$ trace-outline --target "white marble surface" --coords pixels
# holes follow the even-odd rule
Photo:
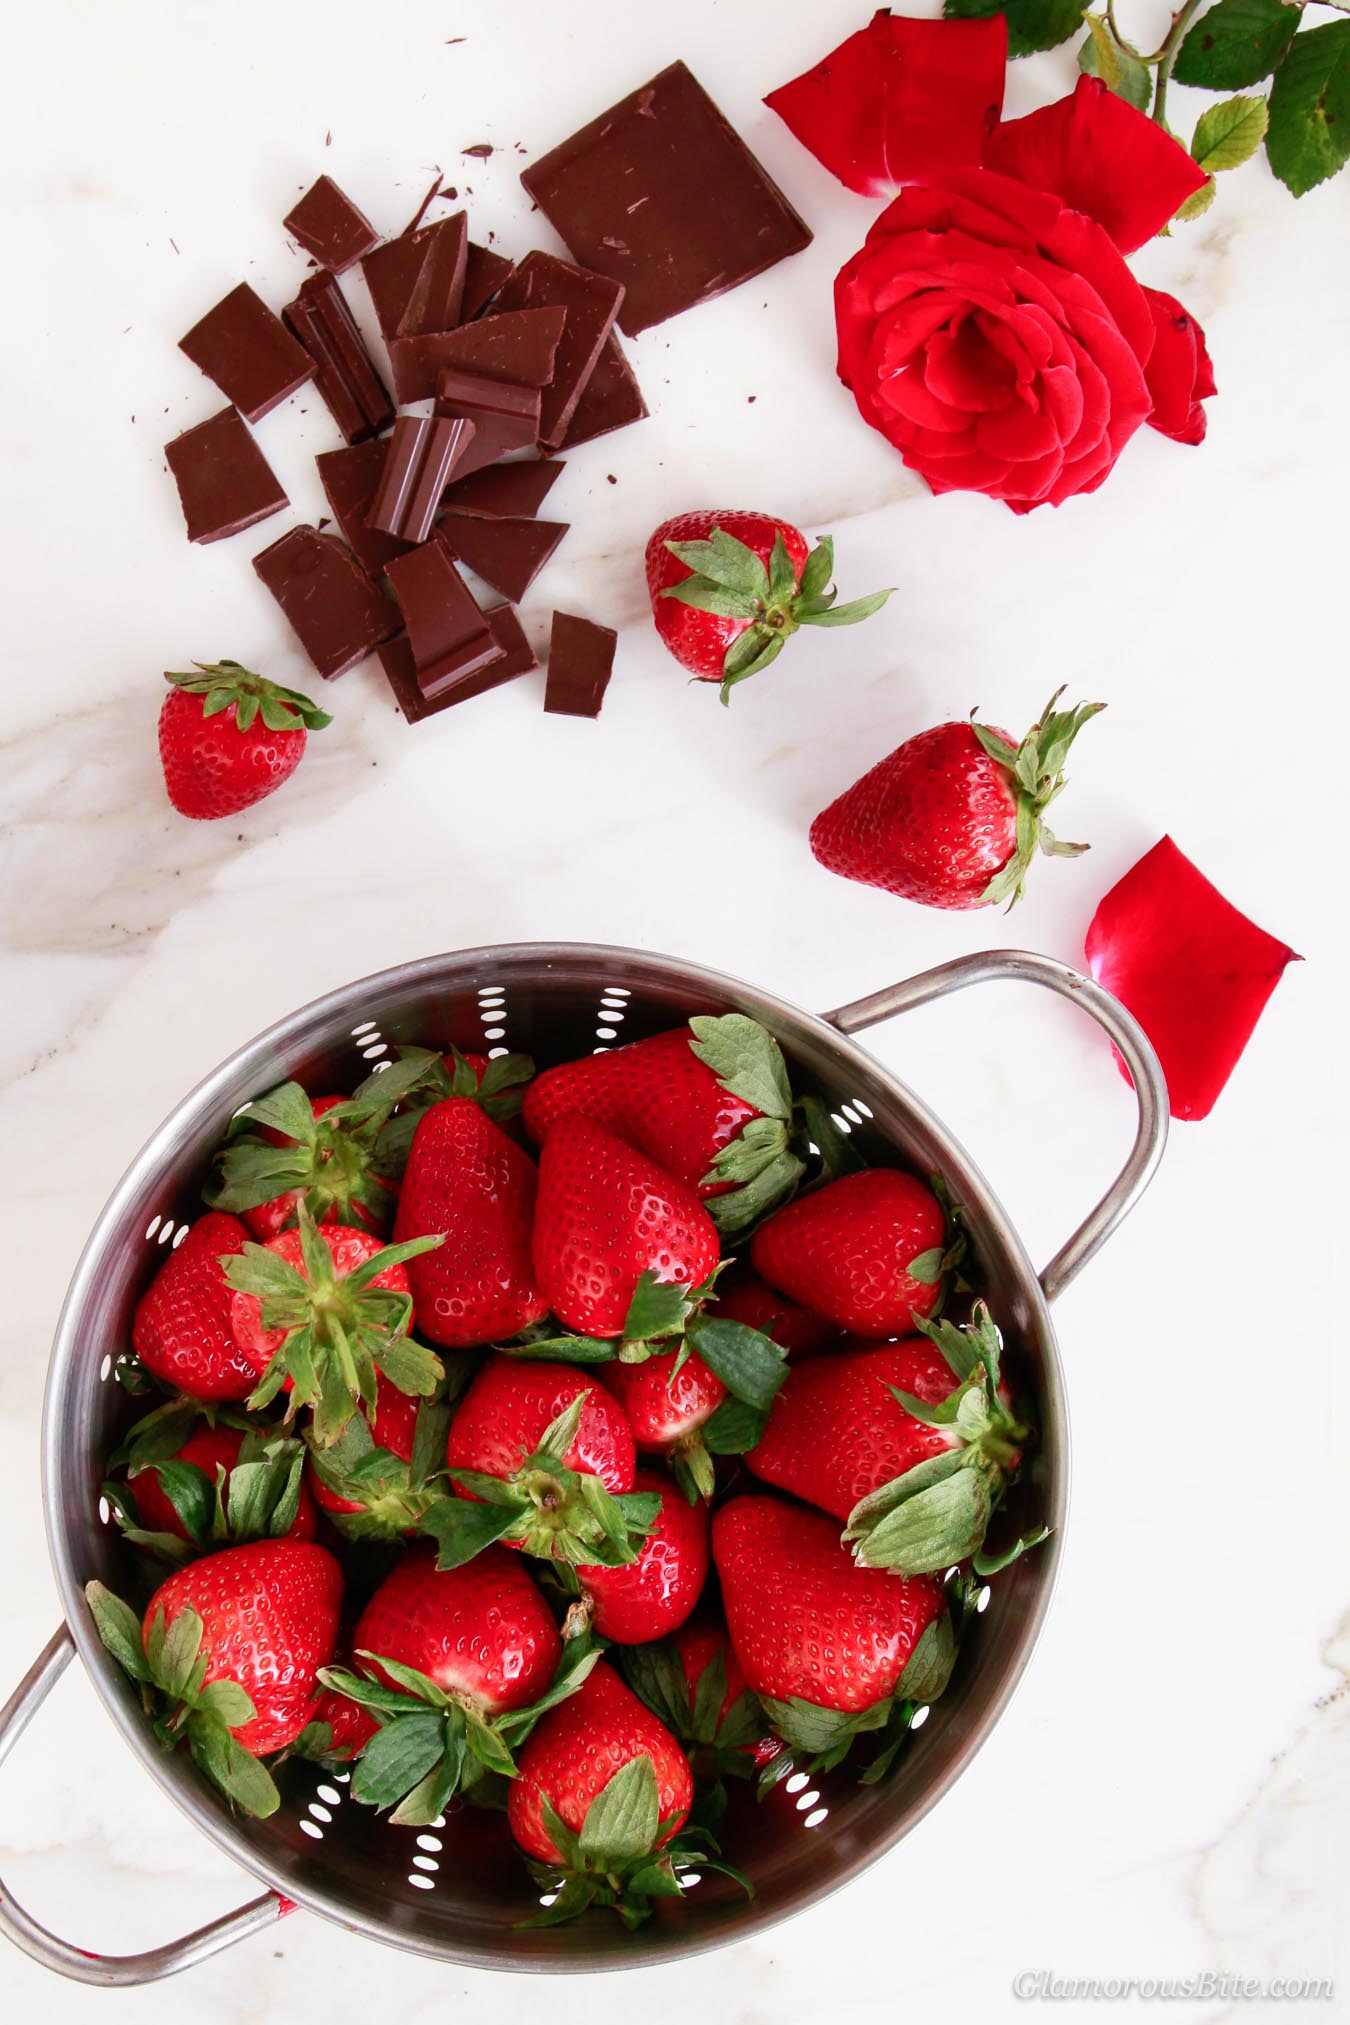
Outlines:
[[[1018,1699],[976,1766],[914,1838],[837,1899],[762,1939],[680,1968],[551,1989],[557,2020],[714,2015],[744,2024],[1021,2015],[1011,1980],[1041,1967],[1063,1975],[1330,1975],[1344,1891],[1349,1646],[1337,1285],[1344,1208],[1343,839],[1331,809],[1343,776],[1348,182],[1293,205],[1258,164],[1227,181],[1206,220],[1138,256],[1142,277],[1177,290],[1207,326],[1222,392],[1200,452],[1143,434],[1099,497],[1021,521],[975,498],[934,502],[857,420],[831,375],[830,276],[870,221],[757,103],[866,11],[787,0],[685,0],[681,8],[400,0],[399,6],[54,0],[9,25],[12,95],[3,131],[10,278],[0,412],[9,621],[4,736],[4,1234],[0,1430],[6,1574],[0,1677],[16,1678],[57,1617],[35,1506],[45,1349],[66,1278],[91,1219],[145,1130],[220,1056],[274,1017],[346,977],[439,948],[544,936],[633,941],[710,961],[820,1008],[962,951],[1012,939],[1074,961],[1099,893],[1166,828],[1235,901],[1301,950],[1213,1119],[1179,1129],[1147,1203],[1061,1306],[1077,1438],[1075,1511],[1056,1611]],[[439,163],[508,249],[550,242],[515,185],[516,142],[538,151],[679,52],[713,88],[818,231],[806,256],[633,347],[655,419],[577,454],[551,502],[575,529],[526,605],[536,638],[557,603],[621,625],[618,671],[599,725],[544,718],[539,678],[408,730],[371,664],[332,692],[337,718],[285,792],[232,824],[189,827],[164,805],[153,747],[162,667],[229,653],[293,682],[308,674],[247,562],[274,527],[200,552],[185,544],[159,445],[216,403],[174,340],[241,273],[279,304],[302,272],[278,219],[321,167],[396,230]],[[1096,842],[1085,861],[1045,866],[1018,918],[943,917],[829,877],[808,856],[804,830],[818,806],[909,731],[972,707],[1020,728],[1060,681],[1112,704],[1084,737],[1062,827]],[[0,1864],[35,1913],[91,1947],[140,1947],[235,1903],[242,1881],[147,1782],[76,1673],[63,1684],[0,1784]],[[1001,991],[914,1016],[875,1044],[967,1139],[1044,1257],[1103,1186],[1128,1141],[1131,1102],[1102,1045],[1064,1009]],[[705,503],[761,504],[840,537],[843,595],[895,582],[889,610],[859,634],[806,637],[726,714],[661,654],[646,622],[639,557],[648,528],[669,510]],[[47,2018],[204,2019],[490,2016],[523,1994],[499,1980],[403,1958],[302,1917],[162,1991],[97,1997],[0,1954],[0,1989]],[[337,439],[313,395],[268,418],[259,434],[302,514],[322,511],[309,458]],[[1072,80],[1065,52],[1018,68],[1011,102],[1024,109]],[[1263,2008],[1198,2002],[1168,2008],[1185,2019]],[[458,154],[482,139],[503,150],[485,165]]]

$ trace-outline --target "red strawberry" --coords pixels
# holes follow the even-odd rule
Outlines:
[[[231,1215],[212,1211],[196,1221],[181,1244],[171,1251],[135,1311],[132,1328],[132,1347],[143,1365],[163,1383],[194,1398],[208,1400],[241,1400],[251,1393],[257,1381],[257,1372],[235,1344],[230,1325],[231,1291],[220,1266],[221,1255],[241,1253],[248,1237],[244,1225]]]
[[[638,1448],[668,1457],[682,1486],[694,1495],[711,1496],[714,1486],[713,1466],[698,1432],[726,1397],[726,1387],[695,1352],[690,1352],[677,1372],[678,1351],[655,1354],[642,1363],[612,1362],[597,1375],[620,1402]]]
[[[209,1543],[205,1538],[195,1540],[162,1483],[163,1462],[191,1465],[202,1474],[214,1495],[218,1471],[225,1471],[224,1512],[227,1521],[234,1516],[231,1507],[234,1488],[232,1476],[248,1438],[242,1431],[226,1425],[200,1425],[170,1456],[132,1469],[126,1490],[142,1529],[169,1536],[198,1547]],[[314,1502],[303,1484],[299,1484],[294,1517],[283,1533],[288,1539],[311,1540],[318,1527]],[[254,1461],[253,1448],[265,1452],[266,1436],[253,1436],[245,1461]],[[289,1472],[284,1467],[278,1471],[278,1491],[282,1490]],[[292,1457],[279,1460],[298,1462],[302,1453],[294,1446]]]
[[[384,1451],[406,1465],[411,1463],[421,1401],[396,1389],[381,1378],[377,1380],[375,1413],[367,1420],[363,1414],[356,1417],[368,1431],[369,1445]],[[327,1514],[343,1517],[361,1514],[378,1516],[381,1499],[377,1490],[368,1484],[359,1498],[346,1497],[331,1486],[322,1473],[334,1460],[331,1450],[310,1455],[308,1477],[315,1501]],[[413,1523],[412,1515],[395,1510],[388,1515],[394,1530],[403,1530],[402,1520]],[[363,1459],[370,1451],[362,1441]]]
[[[404,1264],[440,1241],[433,1236],[385,1247],[370,1233],[339,1224],[316,1228],[302,1200],[297,1229],[284,1231],[266,1245],[247,1244],[241,1257],[225,1259],[222,1270],[234,1291],[230,1319],[234,1340],[259,1381],[249,1401],[260,1408],[285,1388],[290,1395],[288,1417],[304,1404],[313,1407],[312,1438],[325,1448],[338,1438],[361,1403],[374,1410],[379,1372],[399,1390],[429,1396],[445,1374],[438,1358],[406,1337],[413,1305]]]
[[[806,538],[792,524],[757,512],[710,510],[683,514],[658,526],[646,546],[646,574],[653,615],[659,636],[676,659],[698,679],[721,682],[722,702],[728,702],[731,686],[770,664],[799,625],[844,625],[863,620],[885,604],[889,590],[840,607],[830,584],[833,568],[833,541],[827,537],[809,554]]]
[[[707,1281],[719,1261],[718,1230],[694,1191],[602,1128],[570,1114],[556,1121],[542,1150],[533,1242],[534,1269],[545,1302],[569,1330],[600,1337],[621,1335],[639,1282],[648,1274],[659,1284],[695,1288]]]
[[[738,1663],[724,1625],[701,1622],[686,1625],[674,1639],[674,1649],[684,1677],[689,1703],[689,1741],[712,1746],[716,1754],[714,1762],[720,1771],[741,1771],[736,1761],[742,1758],[760,1769],[781,1755],[782,1742],[767,1730],[766,1721]],[[726,1689],[716,1710],[701,1708],[699,1691],[710,1666],[718,1665]]]
[[[578,1691],[545,1716],[519,1755],[519,1776],[508,1790],[507,1817],[512,1836],[527,1855],[542,1863],[568,1870],[579,1851],[559,1848],[544,1814],[545,1802],[572,1837],[579,1837],[592,1805],[624,1768],[645,1758],[655,1779],[655,1818],[647,1823],[646,1849],[625,1854],[626,1863],[634,1863],[667,1843],[684,1821],[694,1796],[688,1760],[674,1737],[624,1684],[609,1666],[601,1662]]]
[[[254,1238],[263,1243],[295,1223],[302,1195],[315,1222],[347,1224],[373,1230],[385,1226],[393,1201],[388,1185],[376,1168],[373,1148],[353,1127],[352,1101],[333,1094],[310,1099],[297,1084],[286,1084],[254,1102],[219,1155],[219,1172],[204,1192],[212,1205],[238,1213]],[[285,1119],[292,1129],[261,1121],[254,1130],[243,1130],[252,1120]]]
[[[683,1672],[691,1707],[697,1696],[700,1683],[709,1666],[719,1659],[722,1664],[725,1692],[715,1716],[719,1724],[724,1721],[748,1686],[724,1628],[717,1623],[702,1621],[684,1625],[673,1643]]]
[[[194,819],[213,819],[236,814],[276,791],[294,772],[304,754],[308,730],[325,728],[332,719],[306,696],[270,682],[229,660],[216,664],[194,664],[195,673],[167,673],[172,688],[159,713],[159,750],[169,800],[180,813]]]
[[[536,1448],[550,1423],[577,1400],[584,1401],[575,1437],[560,1459],[568,1468],[594,1476],[613,1494],[628,1493],[633,1487],[636,1462],[634,1442],[623,1412],[607,1392],[573,1367],[549,1362],[495,1357],[487,1361],[458,1406],[450,1427],[447,1454],[448,1466],[509,1479]]]
[[[915,1670],[925,1673],[923,1700],[936,1693],[928,1663],[934,1642],[952,1642],[941,1586],[929,1577],[907,1577],[856,1567],[839,1541],[836,1521],[773,1497],[741,1496],[720,1509],[713,1520],[713,1545],[732,1645],[749,1685],[763,1699],[769,1720],[789,1746],[816,1755],[846,1748],[859,1727],[879,1727],[888,1718],[884,1705],[916,1684],[916,1673],[907,1673],[928,1627],[938,1625]],[[824,1710],[845,1719],[834,1726],[820,1720]]]
[[[1019,747],[1000,729],[969,722],[945,723],[905,741],[820,813],[810,829],[811,849],[821,865],[846,877],[934,907],[958,910],[1018,900],[1037,849],[1050,855],[1079,856],[1088,846],[1058,842],[1042,821],[1044,811],[1065,785],[1064,764],[1077,731],[1105,706],[1095,703],[1057,712],[1059,690]]]
[[[436,1343],[450,1347],[476,1346],[513,1337],[543,1317],[549,1304],[536,1284],[530,1256],[530,1233],[535,1204],[536,1172],[532,1162],[469,1096],[455,1096],[434,1105],[416,1126],[400,1196],[394,1234],[398,1242],[431,1233],[444,1240],[435,1253],[414,1263],[411,1275],[419,1328]]]
[[[328,1733],[327,1739],[315,1739],[312,1751],[308,1749],[303,1753],[324,1762],[348,1763],[357,1756],[379,1727],[374,1717],[364,1708],[345,1694],[325,1688],[316,1699],[310,1723],[326,1726]]]
[[[748,1267],[739,1266],[718,1285],[715,1313],[720,1317],[739,1322],[762,1333],[779,1345],[789,1359],[811,1357],[835,1342],[839,1333],[833,1324],[777,1292]]]
[[[877,1168],[846,1175],[809,1192],[773,1214],[756,1232],[750,1251],[755,1269],[773,1286],[849,1332],[875,1340],[905,1334],[934,1309],[940,1296],[947,1223],[943,1208],[931,1190],[908,1173]]]
[[[651,1471],[638,1471],[635,1488],[659,1498],[659,1514],[632,1564],[615,1567],[581,1565],[576,1572],[582,1587],[582,1601],[569,1616],[569,1630],[573,1635],[582,1623],[590,1626],[603,1638],[627,1646],[665,1637],[685,1622],[697,1604],[706,1581],[709,1559],[707,1511],[703,1503],[690,1504],[669,1480]]]
[[[312,1716],[318,1693],[318,1670],[332,1658],[336,1640],[343,1577],[335,1559],[317,1544],[287,1540],[271,1540],[223,1549],[191,1562],[168,1578],[153,1594],[140,1625],[128,1607],[96,1581],[86,1586],[87,1599],[103,1642],[158,1706],[156,1729],[166,1745],[185,1737],[198,1767],[248,1813],[270,1815],[279,1804],[276,1788],[257,1757],[292,1745]]]

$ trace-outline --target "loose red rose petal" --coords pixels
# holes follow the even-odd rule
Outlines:
[[[1001,13],[987,20],[933,21],[894,17],[884,8],[813,69],[768,95],[764,102],[781,117],[798,139],[849,188],[867,197],[890,194],[903,183],[981,162],[984,146],[1001,114],[1007,57],[1006,19]]]
[[[1166,835],[1104,896],[1089,927],[1084,948],[1092,976],[1134,1013],[1157,1051],[1167,1080],[1173,1116],[1196,1121],[1207,1116],[1232,1072],[1288,962],[1300,960],[1292,949],[1263,931],[1228,902]]]
[[[990,137],[984,155],[985,166],[1037,188],[1056,192],[1071,208],[1085,213],[1104,227],[1124,254],[1136,250],[1168,223],[1180,205],[1206,182],[1206,174],[1165,130],[1093,77],[1081,76],[1073,93],[1022,118],[999,125]]]
[[[1203,441],[1208,421],[1200,402],[1217,392],[1203,329],[1176,298],[1165,292],[1147,288],[1143,291],[1155,323],[1155,343],[1146,368],[1147,383],[1154,402],[1149,425],[1175,440],[1193,446]]]

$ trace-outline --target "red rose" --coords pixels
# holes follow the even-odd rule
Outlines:
[[[1200,402],[1217,393],[1212,367],[1201,326],[1173,295],[1146,287],[1143,292],[1155,322],[1155,345],[1148,361],[1146,377],[1154,405],[1149,424],[1170,438],[1191,446],[1203,441],[1208,421]]]
[[[1096,489],[1153,406],[1144,371],[1155,341],[1150,306],[1106,230],[1056,197],[978,168],[948,175],[940,187],[909,188],[879,217],[861,251],[843,268],[835,284],[840,373],[865,419],[886,436],[936,493],[962,488],[986,492],[1020,512]]]

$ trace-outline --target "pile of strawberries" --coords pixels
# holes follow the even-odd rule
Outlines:
[[[881,1777],[950,1673],[972,1585],[1032,1540],[987,1553],[984,1534],[1028,1441],[1000,1369],[1000,1336],[982,1302],[958,1325],[943,1305],[963,1298],[963,1237],[942,1189],[892,1167],[864,1167],[817,1095],[794,1096],[778,1044],[755,1020],[729,1013],[535,1073],[530,1060],[408,1049],[346,1097],[282,1084],[237,1117],[204,1189],[207,1206],[141,1297],[119,1375],[131,1393],[162,1395],[109,1456],[104,1496],[131,1552],[137,1608],[93,1582],[86,1593],[101,1637],[136,1683],[164,1746],[183,1747],[235,1806],[259,1816],[278,1808],[277,1763],[295,1756],[350,1769],[352,1796],[408,1825],[432,1824],[452,1805],[501,1806],[554,1922],[597,1903],[636,1923],[694,1867],[739,1874],[717,1848],[726,1779],[828,1769],[856,1750],[863,1778]]]

